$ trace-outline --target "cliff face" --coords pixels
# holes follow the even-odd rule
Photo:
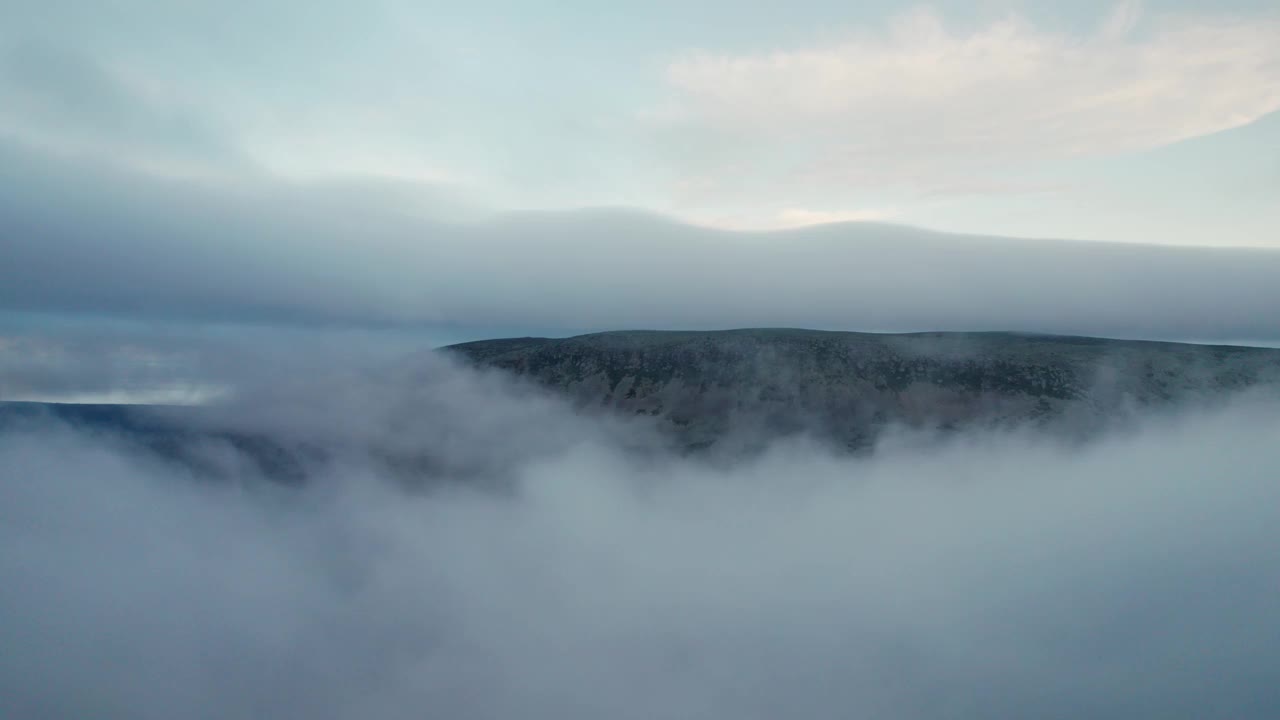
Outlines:
[[[867,447],[884,428],[896,425],[939,429],[1031,423],[1082,432],[1138,409],[1208,401],[1239,390],[1280,380],[1280,350],[1002,333],[933,333],[894,335],[769,329],[710,332],[610,332],[563,339],[525,338],[464,343],[447,349],[477,364],[510,371],[569,397],[577,406],[654,417],[660,428],[686,449],[705,448],[732,438],[766,438],[806,431],[852,449]]]

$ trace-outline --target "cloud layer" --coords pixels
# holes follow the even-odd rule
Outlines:
[[[245,469],[232,484],[203,484],[103,439],[55,429],[0,437],[0,689],[8,711],[18,716],[408,718],[428,714],[459,718],[739,718],[870,716],[901,718],[1268,717],[1277,711],[1270,681],[1280,663],[1274,569],[1280,502],[1273,479],[1280,419],[1273,408],[1242,403],[1229,410],[1166,421],[1080,449],[1016,435],[971,436],[945,446],[885,448],[872,459],[837,458],[803,445],[780,446],[760,459],[726,468],[670,458],[641,460],[554,402],[433,365],[406,396],[385,379],[347,383],[331,398],[325,378],[302,379],[269,404],[273,414],[227,406],[224,421],[242,427],[345,437],[395,435],[455,458],[479,457],[500,443],[513,484],[501,493],[462,485],[427,493],[403,491],[354,453],[301,488],[274,488]]]
[[[507,214],[465,223],[436,221],[412,204],[373,187],[159,180],[105,164],[49,156],[12,146],[0,146],[0,305],[12,310],[238,322],[452,325],[573,330],[675,327],[793,326],[861,330],[1019,330],[1114,336],[1230,340],[1279,338],[1280,251],[1189,248],[956,236],[874,224],[833,225],[783,233],[732,233],[689,226],[630,211]]]

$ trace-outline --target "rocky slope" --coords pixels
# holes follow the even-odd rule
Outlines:
[[[898,335],[775,329],[709,332],[609,332],[562,339],[524,338],[470,342],[446,348],[475,364],[510,371],[571,398],[578,406],[652,417],[676,443],[690,450],[806,432],[852,449],[866,448],[884,429],[895,426],[942,429],[1031,423],[1085,433],[1139,410],[1215,401],[1247,388],[1280,382],[1280,350],[1007,333],[927,333]]]

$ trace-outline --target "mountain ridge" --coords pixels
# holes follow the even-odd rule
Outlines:
[[[1174,407],[1189,402],[1205,402],[1256,386],[1280,383],[1280,351],[1264,348],[999,331],[963,332],[870,333],[777,328],[742,328],[716,331],[664,330],[609,331],[564,338],[510,338],[463,343],[442,348],[472,364],[507,371],[568,398],[579,407],[654,417],[677,444],[694,449],[708,448],[743,432],[772,437],[807,432],[851,449],[865,449],[890,426],[948,430],[974,426],[1057,425],[1081,432],[1136,410]]]

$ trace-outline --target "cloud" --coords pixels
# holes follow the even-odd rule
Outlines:
[[[504,452],[505,491],[481,488],[474,478],[432,491],[406,490],[341,442],[330,445],[342,460],[299,487],[276,488],[243,468],[231,483],[201,483],[106,439],[53,428],[0,436],[0,686],[8,711],[19,716],[404,718],[436,715],[454,718],[752,718],[837,716],[1003,718],[1272,716],[1276,709],[1270,681],[1280,663],[1273,566],[1280,502],[1271,470],[1280,462],[1276,408],[1248,403],[1145,425],[1143,430],[1070,450],[1046,438],[978,434],[947,445],[886,449],[869,459],[838,458],[808,445],[782,445],[752,461],[723,468],[669,457],[641,459],[556,402],[436,364],[407,386],[383,376],[334,387],[320,374],[297,378],[291,401],[228,408],[223,423],[285,436],[399,437],[463,461]]]
[[[504,329],[443,327],[413,329],[337,327],[323,324],[293,326],[252,323],[195,323],[144,317],[127,319],[96,314],[0,313],[0,401],[200,404],[223,396],[247,382],[260,389],[284,383],[297,376],[313,378],[339,364],[350,369],[375,367],[443,345],[505,334]]]
[[[796,207],[790,207],[772,214],[744,213],[729,216],[714,214],[687,216],[683,218],[697,224],[721,229],[753,231],[786,229],[825,224],[854,222],[885,221],[894,217],[895,211],[890,209],[826,210],[818,210]]]
[[[691,52],[670,62],[666,74],[672,95],[665,114],[672,132],[712,134],[732,138],[732,168],[691,162],[688,172],[735,185],[734,173],[768,174],[779,189],[838,184],[850,191],[893,185],[921,189],[964,183],[1047,160],[1139,151],[1244,125],[1280,108],[1280,20],[1271,16],[1162,15],[1142,20],[1134,3],[1123,3],[1090,35],[1080,36],[1038,25],[1016,14],[963,30],[948,27],[937,13],[923,8],[894,18],[884,33],[858,32],[807,47],[758,53]]]
[[[1116,169],[1067,167],[1053,158],[1122,153],[1251,121],[1275,102],[1276,17],[1217,8],[1192,15],[1144,15],[1125,5],[1090,34],[1064,30],[1062,16],[1048,6],[992,21],[982,10],[963,9],[947,23],[925,10],[901,17],[879,32],[886,8],[804,0],[779,11],[649,2],[629,24],[562,9],[552,22],[520,3],[456,7],[445,13],[396,0],[373,0],[362,4],[193,0],[164,6],[142,0],[46,2],[11,0],[0,38],[0,137],[66,156],[88,156],[157,175],[248,186],[278,178],[447,194],[484,208],[541,209],[607,205],[639,207],[725,227],[781,227],[777,215],[795,207],[830,213],[893,208],[895,218],[939,228],[1032,235],[1213,243],[1226,226],[1252,244],[1271,244],[1268,203],[1234,187],[1253,174],[1267,145],[1266,133],[1238,143],[1250,149],[1242,162],[1218,162],[1222,182],[1205,182],[1216,162],[1201,160],[1171,170],[1164,159],[1128,156],[1144,180],[1111,190]],[[1177,207],[1177,222],[1164,222],[1146,207]],[[1013,195],[1024,206],[1012,211],[995,200]],[[1027,194],[1071,185],[1071,192]],[[740,22],[719,22],[728,11]]]
[[[352,327],[441,325],[573,331],[654,327],[716,328],[751,326],[791,326],[863,330],[1019,330],[1132,337],[1265,340],[1279,338],[1280,251],[1188,248],[949,235],[871,223],[824,226],[774,233],[735,233],[680,224],[653,215],[615,210],[505,214],[471,222],[447,222],[422,217],[420,208],[377,192],[261,180],[231,184],[157,179],[106,165],[50,157],[11,145],[0,145],[0,216],[6,241],[0,245],[0,304],[14,311],[78,313],[213,323],[342,324]]]
[[[796,227],[809,225],[851,222],[880,221],[892,218],[892,212],[887,210],[826,211],[801,208],[788,208],[778,213],[777,218],[780,227]]]

